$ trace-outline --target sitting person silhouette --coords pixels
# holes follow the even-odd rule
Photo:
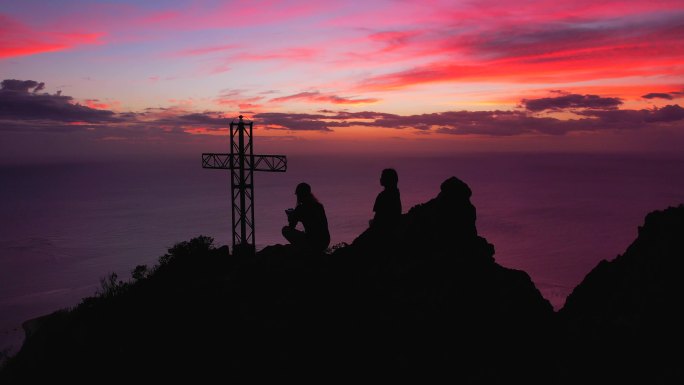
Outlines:
[[[320,203],[312,193],[310,185],[306,183],[300,183],[296,188],[295,192],[297,199],[297,204],[295,208],[286,210],[288,218],[288,225],[282,228],[282,235],[293,245],[307,251],[318,252],[324,251],[328,246],[330,242],[330,237],[327,219],[323,205]],[[296,227],[299,222],[303,223],[304,231],[297,230]]]
[[[374,217],[369,223],[371,227],[388,228],[396,225],[400,219],[402,209],[399,189],[398,188],[398,176],[397,171],[391,168],[383,169],[381,174],[380,183],[385,189],[380,192],[376,198],[373,209],[375,213]]]
[[[377,196],[373,208],[375,214],[373,219],[369,220],[369,228],[357,237],[352,243],[354,246],[367,247],[385,247],[387,243],[396,233],[400,223],[402,209],[398,184],[398,176],[397,171],[391,168],[387,168],[382,171],[380,179],[380,184],[385,188]]]

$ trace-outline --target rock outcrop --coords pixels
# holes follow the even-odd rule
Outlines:
[[[590,376],[600,382],[609,383],[680,383],[684,378],[681,349],[684,338],[684,317],[680,307],[684,293],[681,276],[684,270],[684,205],[647,214],[644,225],[639,228],[638,237],[623,254],[611,261],[601,261],[573,291],[558,314],[565,331],[563,335],[567,342],[568,382],[573,383]]]
[[[31,321],[31,332],[21,350],[0,374],[0,380],[7,382],[127,380],[133,379],[163,381],[191,377],[197,381],[205,378],[261,380],[287,378],[328,382],[342,379],[353,380],[437,379],[462,383],[579,383],[601,381],[608,383],[664,382],[681,380],[680,354],[667,355],[663,349],[680,347],[682,318],[677,312],[683,288],[678,277],[682,266],[684,231],[684,206],[650,214],[636,242],[616,260],[599,264],[575,290],[560,313],[556,315],[525,272],[501,267],[494,259],[494,247],[476,233],[476,211],[470,201],[471,191],[465,183],[452,177],[444,182],[437,197],[406,212],[399,222],[385,228],[370,228],[349,245],[340,245],[321,255],[302,254],[288,245],[269,246],[252,257],[230,256],[226,247],[213,248],[211,238],[201,237],[175,245],[153,270],[137,267],[132,282],[105,281],[98,296],[86,299],[76,308]]]

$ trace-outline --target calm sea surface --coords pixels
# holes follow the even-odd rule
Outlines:
[[[684,202],[684,157],[633,155],[547,155],[481,154],[446,157],[340,157],[289,156],[288,173],[257,173],[255,177],[256,235],[258,250],[269,244],[283,243],[279,230],[285,223],[284,209],[294,206],[294,187],[303,180],[311,184],[314,192],[326,207],[333,243],[350,242],[366,228],[376,194],[380,191],[379,176],[384,167],[397,168],[404,211],[437,195],[441,181],[454,175],[468,183],[473,191],[472,201],[477,209],[477,231],[496,246],[495,260],[501,265],[526,271],[546,298],[558,309],[571,291],[600,260],[616,258],[635,238],[646,213]],[[16,350],[23,338],[20,322],[65,307],[77,305],[82,297],[93,295],[99,287],[99,279],[114,271],[126,280],[137,264],[153,265],[173,244],[202,234],[214,237],[217,245],[230,244],[229,173],[222,170],[202,170],[199,157],[166,161],[45,165],[39,166],[0,166],[0,350]]]

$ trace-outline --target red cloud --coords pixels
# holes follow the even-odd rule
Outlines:
[[[86,99],[85,101],[84,99],[84,104],[88,107],[94,109],[106,110],[111,108],[110,104],[100,102],[98,99]]]
[[[631,76],[649,76],[655,73],[662,75],[680,75],[684,73],[678,66],[684,58],[684,53],[681,58],[671,57],[677,55],[666,55],[646,57],[641,48],[634,47],[633,49],[605,48],[614,54],[610,61],[603,59],[607,52],[598,52],[590,54],[570,53],[558,53],[558,57],[547,56],[510,58],[477,63],[467,62],[456,64],[450,61],[436,62],[411,69],[368,78],[358,85],[357,89],[367,91],[398,89],[421,84],[457,81],[504,81],[520,83],[530,82],[561,83],[599,79],[621,78]]]
[[[216,130],[215,128],[210,128],[204,127],[198,126],[200,127],[188,127],[184,128],[184,132],[189,134],[202,135],[211,135],[224,136],[228,134],[228,133],[229,132]]]
[[[510,17],[518,11],[509,9],[509,13],[501,13],[500,19],[488,20],[477,26],[470,20],[463,21],[459,29],[452,32],[447,25],[437,25],[432,33],[426,29],[410,35],[370,35],[371,39],[386,42],[391,49],[376,52],[375,60],[387,60],[386,55],[377,55],[401,48],[407,54],[424,62],[411,68],[373,76],[361,82],[359,90],[381,90],[394,89],[426,83],[464,81],[551,82],[566,82],[648,75],[662,75],[681,76],[684,72],[679,64],[684,60],[684,28],[681,23],[682,13],[675,10],[670,13],[655,12],[651,14],[607,19],[574,18],[569,14],[556,13],[549,19],[537,17],[547,11],[528,12],[524,23]]]
[[[4,15],[0,14],[0,59],[51,52],[66,50],[82,45],[91,44],[99,44],[103,34],[99,33],[53,33],[42,31],[34,30]]]

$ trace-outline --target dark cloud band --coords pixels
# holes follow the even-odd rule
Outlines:
[[[502,111],[451,111],[424,114],[404,115],[372,111],[357,112],[322,110],[312,114],[298,113],[257,113],[252,117],[261,128],[278,130],[330,132],[344,127],[357,126],[409,130],[419,132],[458,135],[505,136],[531,134],[560,135],[577,131],[640,129],[662,126],[684,129],[684,109],[676,104],[657,108],[637,110],[617,109],[623,103],[620,99],[591,95],[569,94],[558,91],[561,96],[522,100],[523,109]],[[46,132],[61,133],[85,132],[111,137],[137,139],[147,136],[209,134],[226,129],[231,121],[216,111],[193,112],[181,109],[167,108],[148,109],[139,113],[96,109],[73,103],[71,96],[36,92],[43,89],[44,84],[30,80],[10,80],[3,81],[0,90],[0,131]],[[561,119],[538,114],[543,112],[572,110],[577,119]]]
[[[598,109],[602,110],[611,109],[616,109],[622,104],[622,100],[618,98],[602,97],[596,95],[566,94],[561,96],[535,99],[523,99],[522,104],[526,109],[532,112],[553,111],[572,109]]]

